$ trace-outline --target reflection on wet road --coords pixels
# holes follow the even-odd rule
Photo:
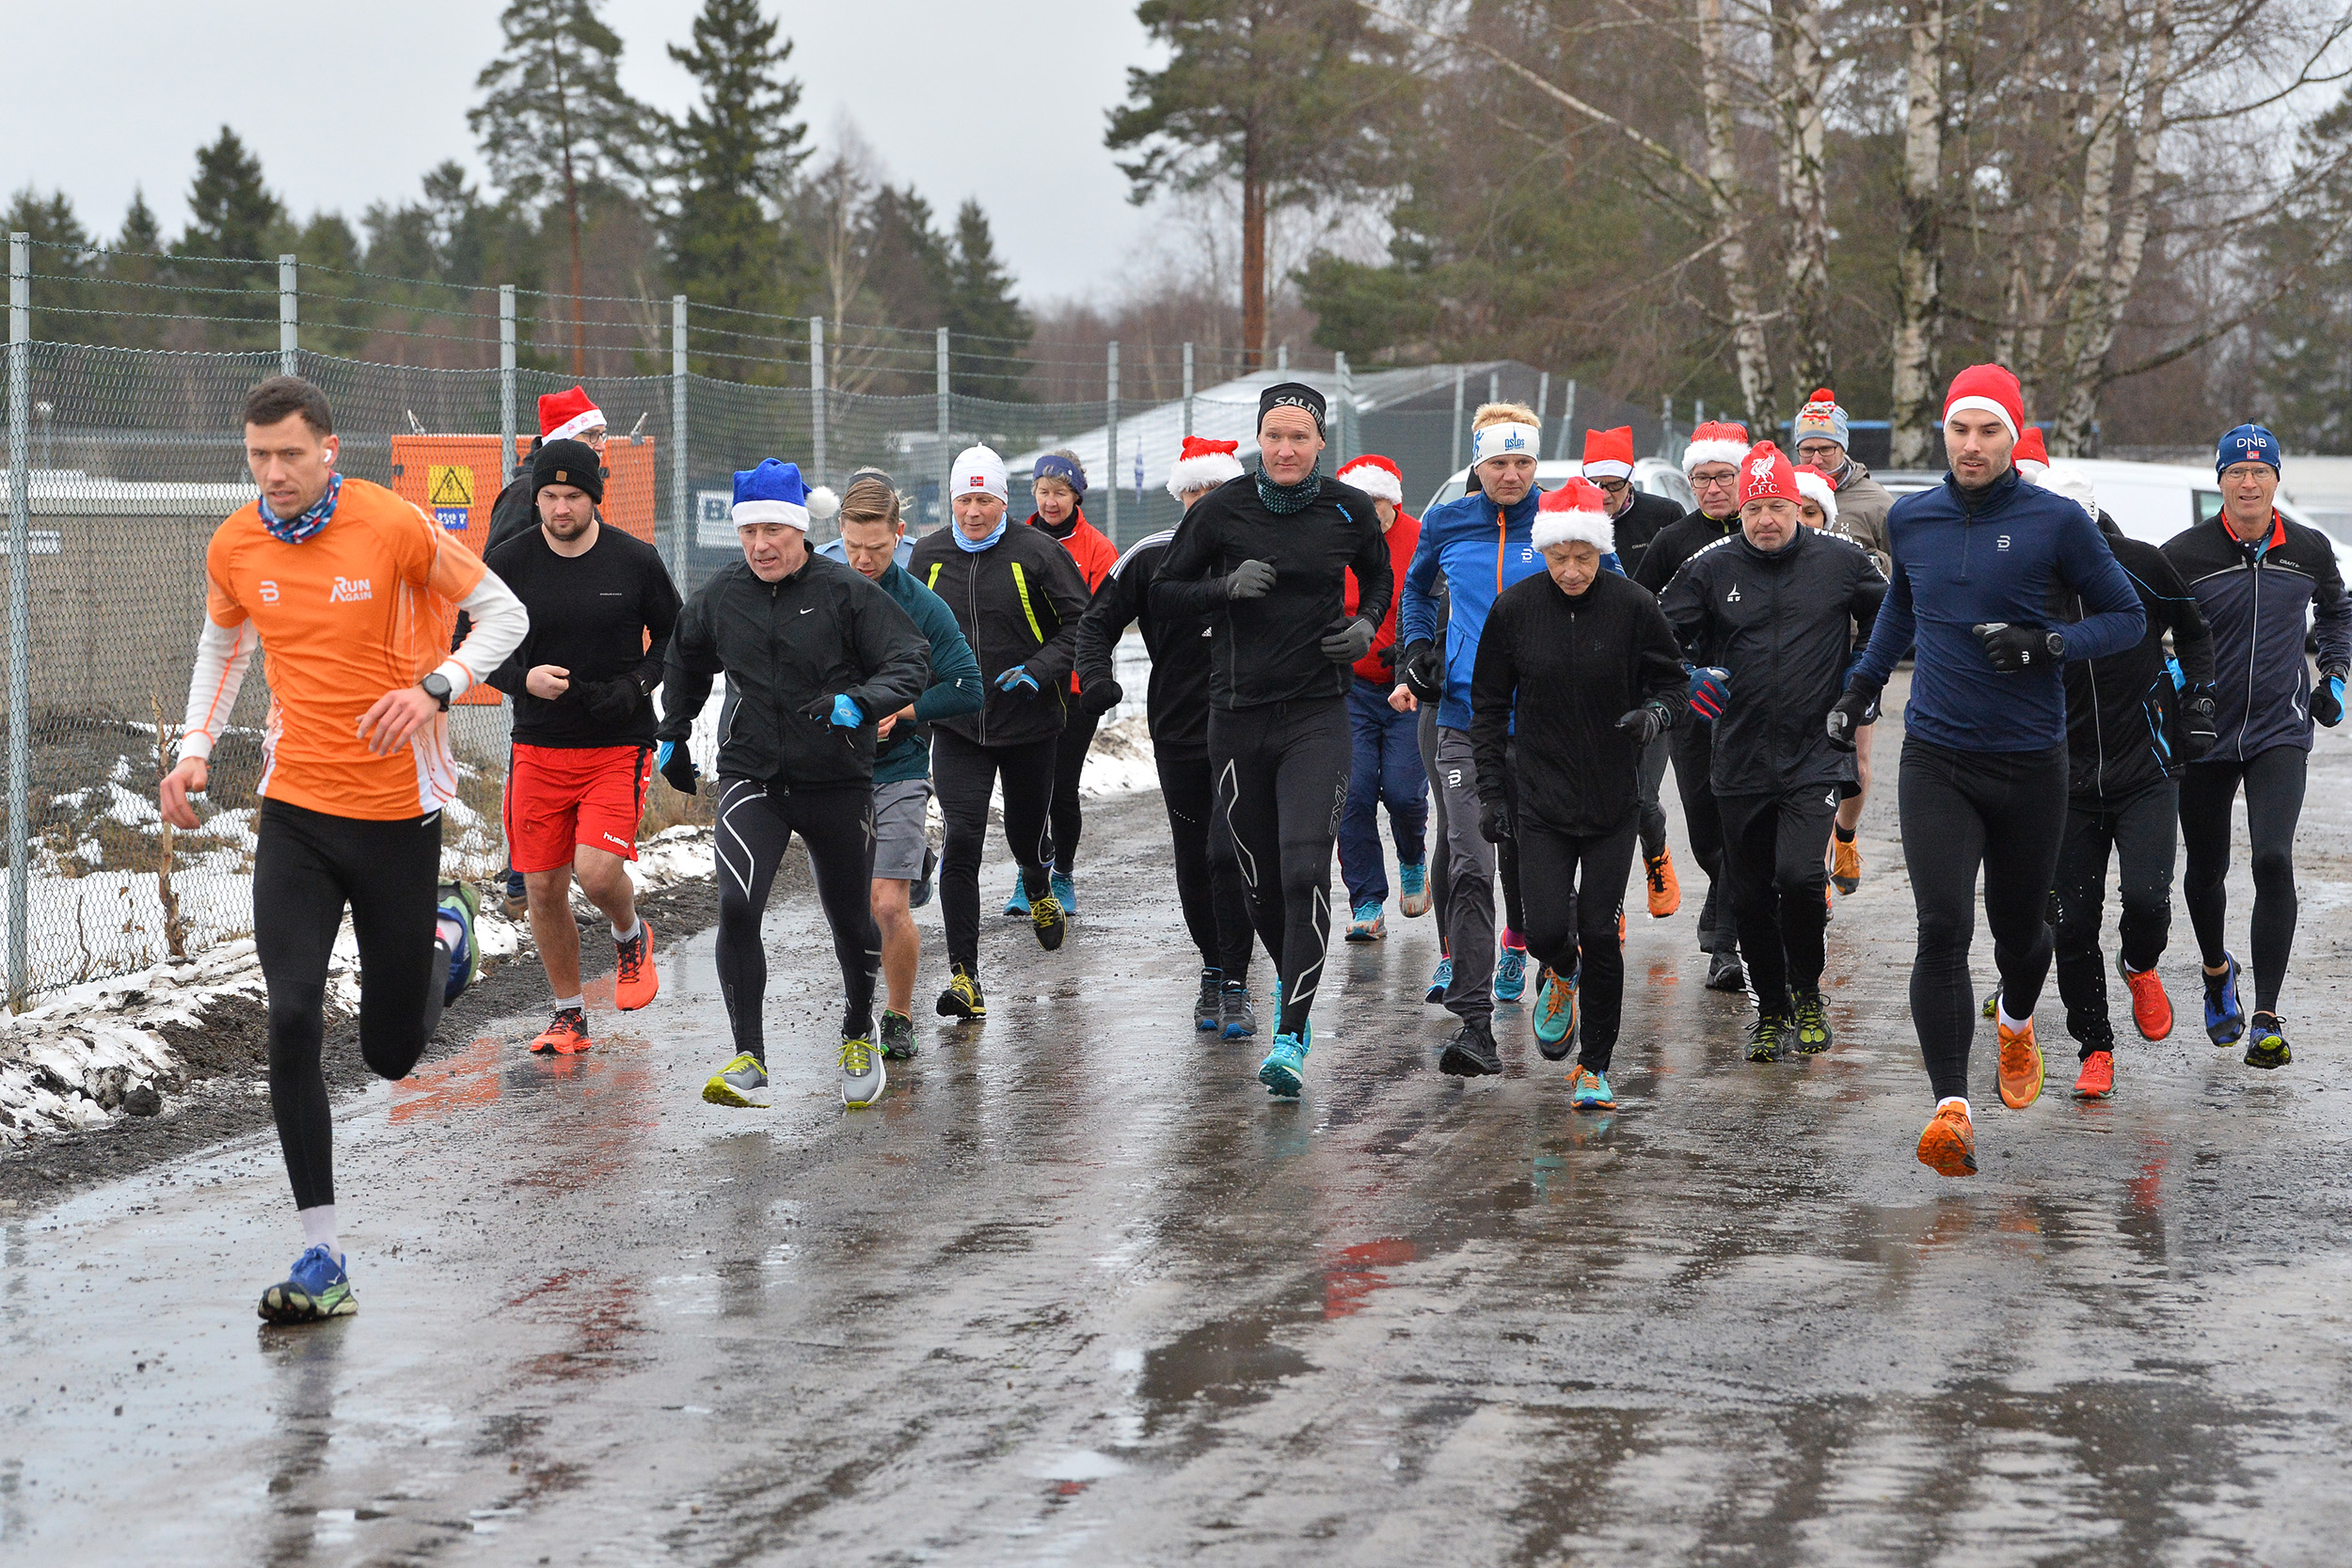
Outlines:
[[[596,1051],[550,1064],[522,1051],[535,1018],[344,1106],[338,1163],[359,1316],[307,1333],[261,1331],[250,1300],[296,1249],[275,1143],[253,1140],[26,1215],[2,1216],[0,1561],[967,1562],[2310,1563],[2344,1561],[2351,1104],[2342,938],[2325,912],[2308,913],[2290,998],[2298,1061],[2265,1077],[2191,1037],[2124,1046],[2112,1103],[2074,1103],[2054,994],[2042,1008],[2054,1087],[2031,1113],[2000,1112],[1980,1054],[1980,1179],[1941,1183],[1909,1158],[1927,1102],[1905,1004],[1911,911],[1885,797],[1872,802],[1867,879],[1830,928],[1836,1052],[1770,1069],[1741,1060],[1740,1001],[1706,993],[1689,916],[1634,924],[1617,1114],[1575,1116],[1515,1008],[1498,1018],[1510,1073],[1467,1086],[1431,1070],[1446,1022],[1418,1001],[1436,946],[1428,920],[1334,956],[1303,1104],[1273,1105],[1250,1079],[1256,1052],[1198,1038],[1155,797],[1104,808],[1089,831],[1083,915],[1057,958],[993,917],[983,940],[993,1017],[961,1037],[931,1025],[880,1111],[845,1117],[831,1079],[829,950],[806,908],[771,914],[777,1108],[728,1113],[695,1097],[725,1051],[707,935],[663,958],[664,1000],[647,1014],[596,1013]],[[2352,792],[2312,788],[2304,907],[2324,912],[2352,885]],[[2165,973],[2188,996],[2185,921]]]

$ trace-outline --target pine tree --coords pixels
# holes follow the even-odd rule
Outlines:
[[[908,328],[934,328],[947,323],[955,268],[949,242],[936,230],[930,206],[911,183],[902,188],[883,185],[866,210],[863,243],[873,258],[866,282],[883,321]]]
[[[951,263],[946,324],[954,333],[986,341],[976,343],[976,356],[951,360],[951,388],[957,393],[1009,402],[1030,401],[1017,358],[1034,336],[1035,321],[1013,295],[1013,279],[998,259],[987,215],[977,199],[966,199],[958,214]]]
[[[286,218],[284,207],[264,186],[261,164],[230,128],[224,124],[218,140],[198,151],[198,174],[189,196],[190,218],[183,238],[172,246],[174,255],[192,259],[261,261],[268,258],[270,232]],[[212,279],[215,286],[230,285],[230,275]],[[274,277],[268,286],[275,292]]]
[[[25,232],[35,244],[31,255],[34,337],[42,341],[64,342],[105,342],[104,319],[76,312],[101,308],[88,279],[97,275],[99,259],[92,247],[95,242],[79,220],[71,198],[58,189],[45,198],[29,185],[13,198],[3,219],[8,232]]]
[[[164,322],[145,318],[172,310],[176,295],[141,286],[165,282],[166,264],[158,259],[167,249],[156,214],[136,187],[111,251],[103,259],[102,273],[107,278],[128,286],[98,290],[111,309],[142,314],[118,317],[108,337],[120,346],[145,348],[162,347]]]

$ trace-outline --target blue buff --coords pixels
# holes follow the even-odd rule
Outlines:
[[[1036,679],[1026,671],[1025,666],[1015,666],[1004,672],[996,678],[995,685],[1000,691],[1013,693],[1025,686],[1031,694],[1039,693],[1041,689]]]
[[[1001,518],[994,530],[985,538],[976,541],[964,533],[961,526],[951,524],[950,529],[955,544],[966,553],[978,553],[994,546],[1006,533],[1009,516],[1009,513]]]
[[[832,709],[831,720],[832,725],[847,728],[857,728],[865,722],[865,716],[859,705],[846,693],[835,696]]]

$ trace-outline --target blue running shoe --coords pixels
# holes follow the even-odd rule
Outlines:
[[[1501,951],[1496,968],[1493,988],[1494,998],[1501,1003],[1518,1003],[1525,991],[1527,954],[1524,948],[1505,946]]]
[[[1013,887],[1001,913],[1009,917],[1028,918],[1030,911],[1030,903],[1022,876],[1017,870]]]
[[[323,1245],[311,1245],[303,1252],[294,1264],[287,1279],[265,1290],[257,1307],[261,1318],[273,1324],[296,1325],[356,1314],[357,1307],[345,1269],[347,1259],[338,1259]]]
[[[1060,905],[1065,916],[1073,915],[1077,912],[1073,877],[1070,874],[1057,870],[1052,873],[1050,879],[1051,890]]]
[[[1613,1092],[1604,1073],[1580,1065],[1571,1070],[1569,1077],[1572,1109],[1606,1110],[1617,1107]]]
[[[1561,1061],[1568,1055],[1577,1022],[1577,974],[1560,976],[1547,967],[1543,972],[1533,1024],[1541,1053],[1547,1060]]]
[[[1259,1069],[1258,1078],[1276,1098],[1297,1099],[1302,1087],[1305,1060],[1310,1047],[1296,1036],[1277,1035],[1272,1048]]]
[[[1382,904],[1376,901],[1366,901],[1354,906],[1352,918],[1345,933],[1345,941],[1352,942],[1367,942],[1382,940],[1386,934]]]
[[[2204,975],[2203,1019],[2209,1037],[2216,1047],[2226,1048],[2236,1043],[2245,1034],[2246,1021],[2238,994],[2239,966],[2233,956],[2225,952],[2225,974],[2220,976]]]
[[[1417,918],[1427,913],[1433,904],[1427,886],[1426,866],[1424,863],[1406,863],[1399,865],[1402,914],[1407,918]]]
[[[1453,974],[1452,959],[1448,957],[1440,959],[1434,972],[1424,996],[1425,1003],[1432,1005],[1441,1004],[1452,981]]]

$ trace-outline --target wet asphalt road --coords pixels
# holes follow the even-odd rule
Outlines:
[[[11,1562],[887,1562],[2333,1563],[2352,1558],[2345,1405],[2351,1109],[2343,909],[2352,895],[2352,744],[2326,737],[2302,832],[2304,937],[2285,1005],[2299,1060],[2265,1076],[2204,1045],[2191,1012],[2170,1042],[2124,1046],[2112,1103],[2075,1104],[2054,991],[2040,1011],[2054,1083],[2033,1111],[2002,1112],[1979,1055],[1979,1179],[1943,1182],[1910,1158],[1929,1103],[1903,999],[1913,917],[1893,831],[1891,723],[1862,886],[1830,928],[1836,1051],[1769,1069],[1740,1059],[1741,1002],[1704,992],[1691,916],[1633,923],[1617,1114],[1575,1115],[1516,1008],[1500,1015],[1509,1075],[1467,1085],[1432,1070],[1448,1022],[1418,999],[1436,950],[1430,921],[1334,955],[1303,1104],[1275,1105],[1250,1079],[1258,1050],[1197,1039],[1155,795],[1096,810],[1083,863],[1083,919],[1057,958],[993,914],[984,939],[993,1018],[960,1037],[922,1018],[925,1049],[875,1113],[841,1112],[825,1043],[836,1011],[828,949],[805,901],[770,913],[775,1110],[730,1113],[696,1098],[726,1050],[707,932],[664,956],[662,1001],[645,1014],[595,1013],[598,1050],[557,1064],[523,1053],[536,1017],[342,1108],[339,1185],[360,1314],[311,1331],[261,1329],[250,1302],[298,1247],[274,1139],[252,1138],[6,1221],[0,1261],[0,1560]],[[2185,1008],[2194,957],[2183,916],[2165,970]]]

